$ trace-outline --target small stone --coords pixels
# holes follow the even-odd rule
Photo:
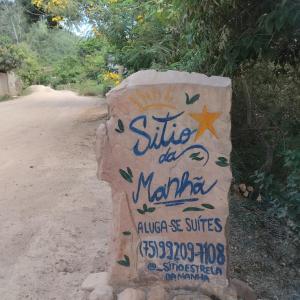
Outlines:
[[[161,286],[157,285],[158,286],[154,286],[149,290],[148,295],[148,300],[165,300],[169,299],[169,296],[167,291]]]
[[[249,192],[253,192],[254,190],[255,189],[251,186],[248,186],[247,189]]]
[[[243,195],[246,199],[249,195],[249,192],[247,191],[246,190],[243,194]]]
[[[245,184],[241,184],[240,183],[239,188],[241,192],[245,192],[247,189]]]
[[[81,289],[85,291],[91,292],[97,287],[103,287],[108,286],[108,273],[106,272],[102,272],[100,273],[94,273],[89,275],[84,281],[81,286]]]
[[[89,296],[88,300],[114,300],[113,291],[112,287],[108,286],[97,286]]]
[[[130,288],[128,288],[119,294],[118,295],[117,299],[120,300],[144,300],[146,299],[145,292],[141,290]]]
[[[55,264],[55,270],[56,268],[57,272],[68,273],[73,273],[74,271],[73,267],[69,264],[69,262],[63,259],[59,259]]]

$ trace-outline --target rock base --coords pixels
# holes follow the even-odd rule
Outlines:
[[[222,289],[224,288],[214,289],[208,288],[202,295],[200,291],[178,290],[171,290],[162,285],[144,286],[137,288],[124,288],[114,289],[109,284],[108,279],[108,275],[106,272],[90,274],[82,284],[81,288],[85,293],[83,300],[237,300],[241,299],[246,300],[253,300],[257,299],[255,292],[245,283],[239,280],[235,279],[232,280],[232,284],[228,288]]]

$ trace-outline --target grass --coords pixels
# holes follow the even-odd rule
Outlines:
[[[7,95],[4,95],[0,96],[0,102],[5,101],[11,100],[13,98],[11,96]]]
[[[64,90],[65,89],[74,91],[84,96],[104,96],[104,93],[105,89],[104,85],[100,84],[93,80],[89,80],[82,82],[78,83],[74,83],[65,85],[60,85],[56,86],[56,89],[60,90]]]

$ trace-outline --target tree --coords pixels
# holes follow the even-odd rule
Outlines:
[[[0,33],[2,36],[6,36],[10,37],[13,42],[17,43],[21,42],[24,38],[25,33],[28,28],[22,6],[17,2],[5,0],[0,0]]]

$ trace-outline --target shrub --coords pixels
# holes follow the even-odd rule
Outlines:
[[[86,96],[97,96],[101,95],[102,96],[104,92],[104,86],[96,81],[91,80],[87,80],[83,82],[79,84],[78,83],[78,88],[79,94]]]
[[[300,146],[300,93],[299,66],[293,66],[289,64],[280,65],[270,61],[260,59],[260,60],[243,64],[240,72],[234,79],[234,92],[232,114],[232,135],[233,149],[232,158],[234,175],[237,181],[250,182],[256,186],[258,191],[265,201],[267,207],[272,214],[285,219],[294,229],[299,230],[300,209],[299,180],[300,154],[299,150]]]
[[[20,77],[23,83],[23,87],[27,87],[34,84],[40,84],[42,75],[43,74],[42,69],[37,56],[26,44],[20,44],[18,45],[18,49],[21,59],[21,65],[17,68],[16,72]]]
[[[18,46],[19,45],[13,45],[7,37],[3,37],[1,38],[0,39],[0,72],[8,72],[21,66],[22,60],[22,56],[19,50],[20,50]]]
[[[54,70],[56,77],[54,81],[54,85],[60,84],[75,83],[82,77],[84,76],[84,71],[82,66],[78,60],[79,59],[75,56],[69,56],[63,60],[58,63],[54,68]]]
[[[0,72],[16,71],[23,83],[23,86],[26,87],[32,84],[39,83],[39,78],[41,74],[41,68],[36,54],[30,49],[28,45],[24,43],[16,44],[12,44],[8,38],[2,37],[0,40]]]
[[[300,150],[287,150],[283,155],[283,168],[281,174],[269,174],[262,172],[256,171],[252,177],[264,200],[269,207],[269,212],[273,215],[286,220],[289,226],[297,232],[300,232],[300,193],[299,189],[300,183]]]

